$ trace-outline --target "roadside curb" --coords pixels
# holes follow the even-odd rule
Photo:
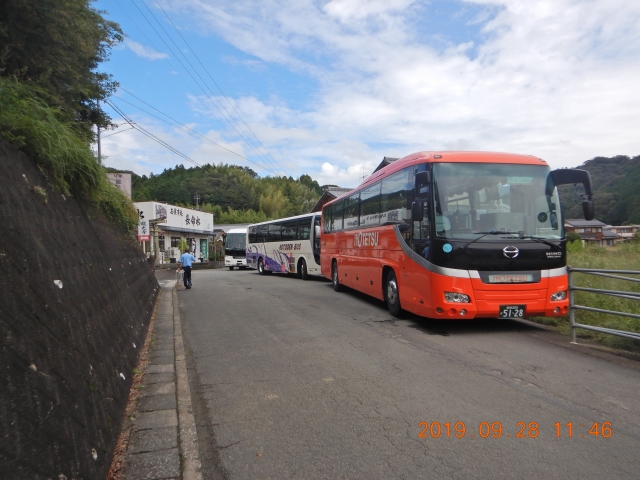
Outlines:
[[[149,360],[143,377],[141,394],[136,406],[134,424],[125,456],[122,479],[169,479],[202,480],[202,472],[197,435],[187,371],[178,302],[175,286],[177,282],[173,280],[167,282],[161,287],[158,312],[154,329],[150,334],[153,339],[149,348]]]
[[[172,288],[174,331],[175,365],[177,384],[178,415],[180,447],[182,459],[182,470],[183,480],[202,480],[201,464],[195,420],[193,413],[191,396],[188,377],[179,310],[176,288]]]

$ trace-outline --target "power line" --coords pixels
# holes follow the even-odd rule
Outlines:
[[[245,157],[236,153],[217,143],[205,137],[194,131],[194,133],[201,136],[209,142],[222,148],[254,165],[259,168],[270,172],[277,176],[277,173],[271,168],[252,161]],[[147,40],[156,51],[160,51],[149,37],[129,13],[126,9],[123,8],[117,0],[115,0],[116,3],[120,8]],[[141,10],[134,4],[143,17],[169,49],[175,55],[173,51],[164,41],[157,31],[149,21]],[[122,87],[118,87],[121,89],[157,111],[170,118],[170,117],[126,90]],[[182,75],[178,72],[180,78],[188,89],[192,92],[195,97],[199,96],[197,95],[185,80]],[[178,58],[179,63],[196,84],[198,83]],[[122,100],[152,116],[158,118],[135,105],[130,103],[125,100],[118,97]],[[165,58],[165,60],[172,70],[177,71],[169,60]],[[172,120],[179,124],[174,118]],[[221,124],[222,124],[219,119],[216,120]],[[159,118],[162,121],[168,122]],[[189,127],[183,126],[188,129]]]
[[[118,87],[122,90],[159,113],[170,119],[173,123],[170,122],[149,112],[134,104],[120,97],[115,96],[120,100],[144,112],[149,115],[174,127],[185,131],[190,135],[204,140],[227,151],[232,154],[256,166],[256,167],[270,171],[275,174],[275,172],[270,168],[255,162],[233,151],[214,141],[185,125],[181,123],[177,120],[153,106],[122,87]]]
[[[158,143],[179,156],[199,167],[203,167],[202,166],[158,137],[142,127],[138,125],[126,116],[122,110],[115,106],[112,101],[108,101],[104,101],[113,108],[130,126]]]
[[[133,129],[133,127],[130,127],[130,128],[116,132],[112,133],[108,135],[102,135],[101,138],[104,139],[109,137],[123,132],[126,131]]]
[[[196,80],[193,76],[177,56],[173,50],[164,40],[160,34],[151,23],[147,17],[134,2],[132,2],[136,8],[142,16],[147,22],[165,45],[169,50],[176,58],[184,70],[198,86],[212,103],[220,112],[222,114],[222,118],[233,127],[233,126],[225,116],[218,106],[206,95],[206,93],[202,87]],[[128,11],[123,8],[118,1],[119,0],[115,0],[116,3],[125,14],[142,34],[156,51],[160,51],[149,37],[128,12]],[[222,148],[229,151],[231,153],[244,159],[250,163],[261,169],[268,171],[277,176],[277,172],[271,167],[265,167],[267,166],[252,161],[247,158],[240,155],[230,150],[226,149],[226,147],[224,147],[209,139],[207,139],[210,142],[221,147]],[[181,80],[185,83],[185,85],[194,95],[196,97],[198,96],[184,79],[181,74],[180,76],[179,74]],[[172,70],[176,70],[168,59],[163,59],[168,63]],[[247,141],[241,133],[237,131],[237,128],[236,131],[243,140],[248,143]],[[225,97],[231,106],[235,110],[239,117],[240,116],[238,112],[237,111],[225,96]],[[189,49],[193,52],[193,51],[184,38],[181,36],[187,45]],[[158,111],[159,111],[147,103],[142,100],[138,98],[138,100],[139,100],[153,108]],[[261,144],[269,156],[273,159],[273,158],[263,145]],[[263,158],[262,157],[256,150],[252,148],[254,152],[258,154],[259,158]],[[150,11],[151,15],[153,15],[153,13],[145,3],[145,7]],[[167,14],[167,16],[174,27],[177,31],[177,29],[171,20]],[[162,27],[162,26],[155,16],[154,17],[154,18],[158,24]],[[189,64],[194,71],[196,70],[193,67],[189,61]],[[202,66],[202,64],[196,55],[196,58],[199,62]],[[216,83],[216,85],[220,91],[224,94],[220,89],[220,88]],[[265,160],[273,165],[269,160],[265,158]],[[126,92],[131,95],[135,97],[135,95],[134,95],[129,92]],[[251,133],[253,133],[249,127],[248,128],[248,124],[247,127]],[[174,43],[172,39],[172,44],[173,42],[177,49],[178,48],[176,44]],[[257,138],[256,136],[256,140],[260,143],[262,143]],[[279,164],[278,163],[278,168],[282,169]],[[122,90],[126,91],[125,89],[121,87]],[[167,33],[167,36],[171,39],[169,35]],[[201,135],[196,132],[194,132],[198,135]],[[200,77],[201,81],[202,79],[203,78],[198,75]],[[188,61],[185,56],[185,61],[186,59],[188,63]],[[206,81],[205,83],[203,79],[203,81],[204,82],[206,87]],[[246,122],[243,121],[246,126]],[[213,80],[215,84],[215,80],[211,79]],[[202,137],[206,139],[207,137]],[[136,106],[136,108],[140,108],[138,107]],[[163,113],[163,115],[167,115],[165,114]],[[180,123],[178,122],[176,121],[176,123]],[[187,127],[185,126],[185,128],[189,128]],[[180,34],[179,30],[178,33]],[[166,11],[165,14],[166,16]],[[215,94],[214,97],[215,99]],[[254,136],[255,138],[255,133]]]
[[[256,149],[255,145],[246,138],[244,132],[242,132],[228,119],[234,120],[226,111],[224,113],[219,106],[211,99],[202,86],[194,77],[171,47],[167,43],[147,17],[140,9],[135,2],[132,2],[154,31],[166,46],[176,58],[180,64],[196,84],[201,89],[205,96],[220,113],[227,122],[236,132],[259,157],[264,159],[267,163],[271,163],[268,158],[267,158]],[[179,48],[148,6],[144,0],[140,0],[147,9],[156,22],[164,32],[167,37],[189,65],[193,71],[200,79],[204,85],[208,88],[211,95],[215,98],[215,96],[193,66]],[[225,114],[226,112],[229,118]]]
[[[210,73],[193,50],[190,45],[183,36],[159,2],[155,0],[158,6],[163,12],[180,37],[187,46],[200,65],[220,92],[230,106],[238,116],[243,123],[262,147],[267,154],[276,164],[280,170],[284,171],[277,161],[269,152],[252,130],[224,93],[218,84],[213,78]]]

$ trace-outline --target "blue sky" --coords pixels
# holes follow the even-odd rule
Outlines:
[[[386,156],[403,156],[421,150],[484,150],[531,154],[545,159],[554,167],[574,167],[597,155],[640,155],[640,90],[636,86],[640,71],[640,3],[617,0],[565,0],[543,1],[509,0],[423,1],[401,0],[261,0],[98,0],[94,5],[122,27],[126,37],[100,69],[112,74],[122,87],[110,101],[130,119],[196,163],[230,163],[250,166],[262,176],[286,174],[295,178],[306,173],[321,182],[353,187]],[[179,164],[193,164],[128,126],[116,112],[111,115],[120,128],[104,133],[102,149],[106,165],[148,175]],[[192,130],[177,129],[161,121],[164,113]]]

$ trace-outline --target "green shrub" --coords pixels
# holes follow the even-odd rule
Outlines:
[[[567,240],[568,243],[578,241],[582,242],[580,241],[582,240],[579,234],[573,231],[569,231],[571,232],[567,232],[566,236]]]

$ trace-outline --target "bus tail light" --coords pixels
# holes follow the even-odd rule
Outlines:
[[[560,291],[555,293],[551,295],[550,300],[553,301],[562,301],[566,299],[566,295],[567,293],[565,289],[564,291]]]
[[[470,299],[468,295],[459,293],[451,292],[444,292],[445,300],[445,301],[449,302],[458,303],[470,303]]]

